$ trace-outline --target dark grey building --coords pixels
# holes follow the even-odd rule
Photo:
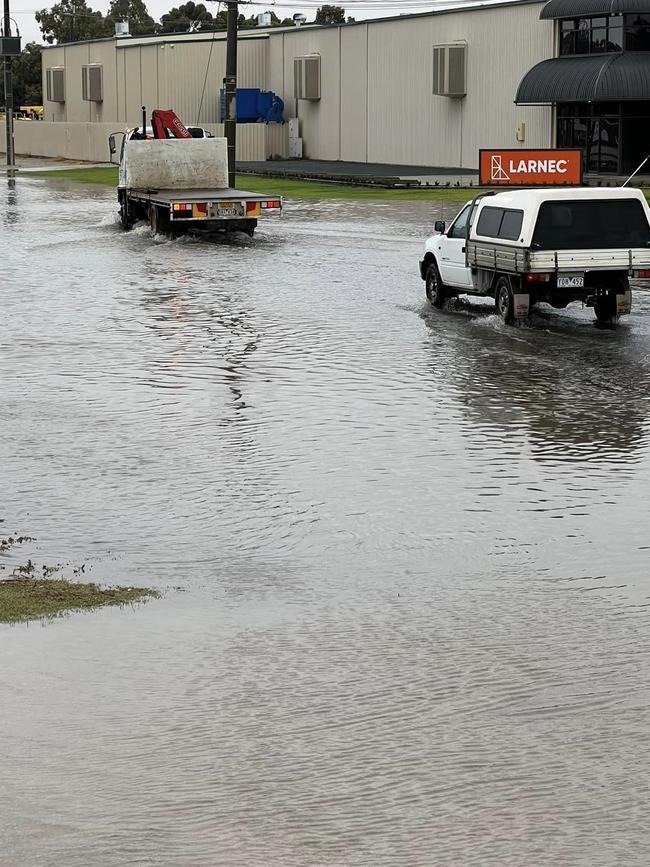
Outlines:
[[[515,100],[519,105],[551,105],[555,106],[556,146],[561,147],[583,148],[585,173],[602,175],[630,175],[650,152],[650,0],[550,0],[542,10],[539,18],[556,21],[557,57],[537,63],[525,76],[519,86]],[[643,172],[648,173],[649,162]]]

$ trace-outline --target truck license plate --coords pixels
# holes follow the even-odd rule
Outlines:
[[[243,206],[241,203],[225,202],[220,202],[218,205],[218,216],[223,217],[234,217],[243,216]]]
[[[568,273],[557,277],[557,288],[584,288],[584,273]]]

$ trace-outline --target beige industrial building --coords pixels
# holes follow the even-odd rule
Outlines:
[[[585,171],[597,174],[630,172],[643,150],[650,111],[650,0],[568,0],[489,2],[476,5],[336,26],[309,26],[240,32],[238,86],[275,92],[285,103],[284,119],[297,118],[303,156],[313,159],[477,169],[479,148],[540,148],[558,146],[583,148]],[[105,159],[106,132],[140,123],[142,105],[174,109],[187,124],[203,124],[219,134],[218,99],[225,66],[225,34],[216,32],[116,38],[44,48],[45,122],[25,125],[17,133],[18,151],[98,160]],[[239,125],[238,158],[255,160],[290,156],[288,125],[253,123]]]
[[[285,101],[285,119],[298,117],[303,156],[315,159],[477,168],[479,147],[547,147],[553,144],[552,107],[514,105],[516,87],[532,65],[554,56],[554,21],[539,19],[544,3],[521,0],[334,26],[309,26],[240,32],[238,86],[273,91]],[[54,150],[72,158],[105,159],[106,132],[140,123],[141,106],[173,108],[186,123],[205,125],[217,132],[219,90],[225,69],[225,33],[218,32],[116,38],[44,48],[43,63],[46,129],[30,131],[33,142],[22,142],[22,150]],[[288,125],[258,123],[239,126],[238,158],[259,159],[289,155]]]

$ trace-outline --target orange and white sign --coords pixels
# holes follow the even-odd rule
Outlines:
[[[559,150],[555,149],[527,150],[480,150],[479,164],[480,174],[479,185],[518,186],[565,185],[580,185],[582,181],[582,153],[580,149]]]

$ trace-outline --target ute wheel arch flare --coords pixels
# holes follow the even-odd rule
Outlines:
[[[484,186],[578,186],[582,184],[582,151],[578,149],[538,149],[534,150],[514,149],[482,149],[479,153],[479,185]]]

